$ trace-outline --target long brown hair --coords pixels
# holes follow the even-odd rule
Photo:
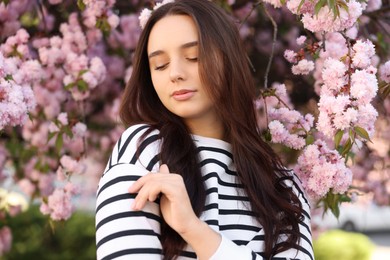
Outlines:
[[[121,119],[127,125],[142,123],[150,124],[152,129],[159,129],[162,142],[160,154],[160,161],[167,164],[171,171],[182,175],[195,213],[199,216],[203,210],[206,195],[198,163],[197,153],[188,128],[181,119],[166,109],[160,101],[154,89],[151,78],[147,53],[148,38],[152,28],[162,18],[169,15],[187,15],[192,18],[198,29],[199,45],[199,74],[203,84],[214,103],[217,112],[223,121],[227,139],[230,143],[239,181],[244,187],[251,204],[251,208],[265,233],[264,257],[268,258],[277,253],[292,247],[297,248],[299,233],[298,221],[302,218],[302,206],[296,194],[281,182],[289,175],[270,146],[262,140],[256,121],[256,116],[253,104],[255,97],[255,87],[236,25],[224,11],[213,3],[206,0],[177,0],[159,8],[153,12],[142,33],[134,57],[133,72],[124,92],[120,110]],[[165,259],[171,259],[177,256],[185,245],[185,241],[162,220],[161,239]],[[277,244],[278,236],[285,234],[289,237],[285,242]]]

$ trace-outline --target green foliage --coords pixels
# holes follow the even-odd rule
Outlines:
[[[375,246],[371,242],[368,237],[362,234],[356,233],[347,232],[339,230],[333,230],[324,233],[316,240],[314,242],[314,252],[316,260],[333,260],[337,259],[348,260],[367,260],[371,259],[371,255]]]
[[[331,211],[336,218],[338,218],[340,214],[340,208],[341,203],[345,202],[349,202],[351,201],[350,197],[346,194],[336,194],[331,191],[326,194],[326,195],[323,199],[319,201],[319,203],[323,203],[324,210],[324,214],[329,210]]]
[[[94,218],[93,214],[82,212],[77,212],[67,221],[63,223],[54,222],[54,229],[50,226],[48,218],[40,213],[37,206],[31,208],[27,211],[10,220],[8,224],[12,230],[13,234],[13,243],[11,251],[0,259],[5,260],[33,259],[48,260],[92,259],[96,259],[95,235]]]

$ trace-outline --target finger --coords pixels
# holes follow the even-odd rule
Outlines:
[[[131,193],[137,193],[147,181],[149,178],[150,173],[147,174],[141,177],[136,181],[128,188],[128,192]]]
[[[168,173],[169,175],[170,172],[168,166],[165,164],[163,164],[161,165],[159,171],[160,169],[160,173],[164,173],[167,174]]]
[[[155,201],[160,194],[161,190],[161,186],[160,184],[156,182],[151,182],[153,183],[148,183],[143,186],[140,190],[134,201],[133,205],[133,209],[136,210],[142,210],[148,201],[152,202]]]

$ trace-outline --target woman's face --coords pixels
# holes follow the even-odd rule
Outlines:
[[[163,18],[156,23],[152,29],[149,38],[147,49],[152,80],[155,90],[164,106],[170,111],[180,117],[190,126],[195,124],[211,122],[216,120],[216,115],[213,104],[202,83],[199,76],[198,63],[198,32],[195,24],[190,16],[182,15],[171,15]]]

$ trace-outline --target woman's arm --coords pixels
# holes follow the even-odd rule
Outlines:
[[[156,203],[149,203],[144,207],[142,211],[133,211],[130,206],[135,197],[127,192],[129,186],[133,184],[138,178],[146,174],[148,171],[138,166],[127,164],[118,164],[111,167],[109,171],[105,173],[100,182],[97,195],[96,210],[96,233],[97,259],[111,259],[122,256],[132,257],[132,259],[162,259],[162,247],[159,239],[161,218],[159,211],[159,205]]]
[[[241,259],[264,259],[260,254],[256,254],[250,247],[236,244],[227,238],[222,236],[212,229],[205,223],[197,218],[193,211],[181,176],[174,174],[169,174],[169,169],[163,164],[158,174],[149,174],[139,179],[128,191],[132,193],[138,193],[133,205],[134,209],[142,210],[147,201],[154,201],[161,193],[160,205],[163,218],[175,231],[179,233],[186,242],[193,248],[199,259],[212,259],[216,260]],[[299,223],[301,234],[298,249],[293,248],[275,255],[273,259],[314,259],[311,242],[309,206],[302,192],[297,184],[292,181],[292,188],[298,195],[302,203],[305,212],[303,221]],[[283,238],[282,236],[279,241],[282,242]]]
[[[128,193],[128,189],[134,182],[154,169],[158,169],[158,163],[155,159],[158,153],[159,143],[156,132],[152,132],[147,136],[143,142],[139,143],[141,136],[150,128],[146,125],[134,125],[126,130],[121,136],[114,148],[109,160],[105,171],[100,180],[97,192],[96,209],[96,233],[97,259],[112,259],[121,256],[125,258],[138,259],[162,259],[162,247],[159,239],[161,219],[158,201],[149,203],[144,207],[143,211],[135,211],[130,207],[135,196]]]

